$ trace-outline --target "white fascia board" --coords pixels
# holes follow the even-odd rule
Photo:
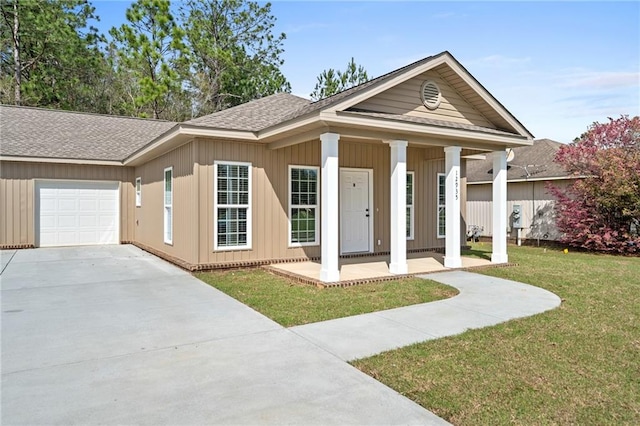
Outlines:
[[[0,156],[0,161],[21,162],[46,163],[65,164],[91,165],[112,166],[123,166],[122,161],[112,160],[102,160],[80,159],[54,158],[35,157],[13,156]]]
[[[319,122],[319,111],[315,111],[307,115],[267,128],[256,133],[256,138],[261,141],[275,137],[280,134],[302,127],[314,124]]]
[[[587,176],[567,176],[565,177],[548,177],[530,178],[508,179],[506,183],[534,182],[539,181],[547,181],[566,180],[570,180],[584,178]],[[467,185],[475,185],[490,184],[492,183],[491,179],[486,181],[481,181],[467,182]]]
[[[180,125],[178,125],[161,135],[141,149],[136,152],[125,159],[123,163],[126,165],[136,165],[137,161],[144,157],[151,155],[157,150],[167,143],[173,140],[182,134],[181,130]]]
[[[461,156],[461,158],[469,160],[486,160],[486,154],[473,154],[471,155],[467,155]]]
[[[486,102],[504,119],[523,136],[533,139],[533,135],[522,126],[514,116],[508,111],[482,86],[464,69],[459,64],[447,51],[440,56],[428,61],[413,69],[398,75],[379,85],[374,85],[353,96],[346,99],[324,110],[328,112],[343,111],[365,100],[434,68],[445,63]]]
[[[378,85],[374,85],[330,107],[323,110],[329,112],[341,111],[353,106],[365,100],[421,74],[447,61],[450,53],[446,52],[445,53],[414,68],[405,72],[399,74]]]
[[[135,164],[140,159],[151,155],[150,159],[155,157],[152,152],[159,150],[167,144],[178,141],[177,145],[171,147],[174,149],[186,142],[192,137],[212,137],[226,139],[257,141],[255,133],[248,131],[243,131],[222,129],[208,128],[197,126],[183,124],[179,124],[154,140],[149,144],[144,147],[124,160],[125,165]]]
[[[405,133],[410,133],[448,138],[458,141],[462,139],[484,142],[494,142],[500,144],[513,144],[519,146],[528,146],[532,144],[531,140],[522,136],[515,135],[513,136],[496,134],[464,129],[450,128],[420,123],[414,123],[369,117],[361,117],[351,116],[347,117],[328,112],[323,112],[319,115],[323,121],[329,125],[347,125],[366,126],[388,131],[394,131],[398,133],[399,137],[406,138]]]
[[[181,133],[187,135],[197,137],[197,136],[230,139],[253,141],[257,141],[258,139],[256,132],[243,130],[224,129],[204,127],[186,124],[181,124],[180,127]]]
[[[466,83],[506,121],[523,136],[533,139],[533,135],[503,106],[467,71],[462,68],[455,60],[446,60],[447,63],[458,75]]]

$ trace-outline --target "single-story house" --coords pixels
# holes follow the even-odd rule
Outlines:
[[[575,178],[554,161],[555,156],[562,143],[547,139],[534,140],[531,146],[514,148],[509,155],[507,166],[507,213],[509,217],[509,237],[513,239],[517,237],[513,224],[513,216],[514,206],[520,206],[521,226],[521,238],[536,240],[559,240],[561,235],[556,226],[556,220],[554,211],[555,199],[547,189],[548,182],[560,188],[566,188],[571,185]],[[492,154],[488,154],[486,159],[467,162],[467,195],[466,216],[468,227],[477,226],[481,228],[481,236],[493,236],[492,209]]]
[[[1,106],[0,175],[0,248],[112,243],[131,243],[192,270],[227,265],[250,265],[315,258],[321,260],[321,281],[339,281],[339,256],[390,253],[390,273],[402,274],[407,272],[406,252],[444,248],[446,267],[460,267],[460,247],[465,244],[466,158],[494,151],[493,195],[493,219],[502,232],[494,235],[492,260],[497,263],[507,262],[506,148],[531,145],[533,137],[527,129],[509,112],[448,52],[441,52],[315,103],[284,92],[182,123],[10,106]]]

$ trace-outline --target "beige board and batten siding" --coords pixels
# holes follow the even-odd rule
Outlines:
[[[197,182],[194,176],[194,142],[190,142],[135,168],[135,177],[141,177],[141,206],[135,208],[135,241],[145,246],[192,264],[198,263],[198,238],[206,238],[198,232],[197,210],[198,206],[198,191],[196,186]],[[173,182],[172,187],[172,244],[164,243],[164,169],[172,167]]]
[[[497,128],[485,116],[465,100],[463,96],[450,86],[446,80],[435,70],[431,70],[370,98],[354,106],[354,109],[385,113],[411,116],[442,120],[491,128]],[[439,87],[442,95],[440,106],[433,111],[425,107],[421,99],[421,88],[423,83],[428,80],[434,81]]]
[[[272,150],[261,144],[204,139],[198,139],[198,166],[199,205],[198,209],[200,234],[199,247],[199,263],[203,264],[316,257],[320,255],[320,246],[289,247],[288,240],[289,225],[288,218],[288,175],[289,165],[312,166],[320,166],[320,145],[319,140],[275,150]],[[215,250],[214,245],[214,165],[215,161],[222,162],[227,161],[251,163],[252,167],[251,197],[252,248],[243,250]]]
[[[531,181],[527,182],[509,182],[507,188],[507,209],[510,238],[516,238],[516,231],[511,228],[512,221],[511,216],[514,205],[521,205],[523,228],[521,232],[521,238],[549,240],[558,240],[561,236],[555,224],[555,214],[553,208],[555,204],[555,198],[546,190],[546,181]],[[468,225],[474,225],[483,227],[482,236],[492,236],[493,232],[492,213],[492,184],[472,184],[467,186],[468,197],[467,208]],[[553,184],[565,189],[572,182],[568,180],[557,180]]]
[[[444,246],[444,239],[437,238],[437,174],[445,172],[444,150],[439,147],[426,147],[408,146],[407,151],[407,171],[415,172],[414,193],[414,240],[407,240],[407,250],[440,248]],[[339,162],[341,168],[352,168],[373,169],[374,236],[374,252],[390,252],[390,145],[379,142],[368,143],[346,139],[340,139]],[[464,167],[461,167],[461,207],[466,199]],[[462,209],[462,222],[464,222],[464,209]]]
[[[200,138],[134,169],[136,176],[142,179],[142,206],[135,208],[135,240],[141,244],[193,264],[210,264],[319,257],[320,246],[289,247],[288,189],[289,165],[320,166],[320,143],[316,140],[276,150],[272,150],[261,144]],[[214,245],[214,165],[215,161],[249,162],[252,166],[252,216],[252,248],[243,250],[215,250]],[[381,142],[366,142],[344,139],[340,141],[339,167],[373,169],[374,189],[374,252],[388,252],[390,248],[389,234],[390,198],[390,150],[388,145]],[[444,171],[444,154],[442,148],[409,147],[407,169],[416,172],[415,215],[415,239],[408,242],[408,249],[442,247],[445,240],[437,238],[437,174]],[[163,241],[163,221],[164,169],[173,166],[173,242],[170,246]],[[461,195],[464,203],[465,194],[463,185]]]
[[[133,240],[133,207],[135,203],[135,190],[133,186],[133,168],[113,166],[18,162],[1,161],[0,169],[0,247],[30,247],[36,244],[36,197],[35,185],[37,180],[103,181],[120,182],[120,242],[127,242]]]
[[[414,196],[414,213],[415,239],[407,241],[407,249],[443,248],[446,240],[437,236],[438,224],[438,196],[437,192],[438,184],[438,175],[446,173],[443,148],[430,148],[422,149],[409,147],[407,165],[407,171],[415,171]],[[465,206],[467,194],[466,185],[466,161],[462,158],[460,172],[461,231],[466,230],[466,217]],[[465,242],[463,231],[460,244]]]
[[[197,173],[199,184],[199,220],[201,232],[199,238],[199,264],[220,263],[260,260],[318,257],[320,253],[320,246],[290,247],[288,243],[289,222],[288,213],[288,175],[289,165],[320,166],[320,141],[312,141],[276,150],[271,150],[260,144],[201,139],[197,142],[199,163]],[[243,250],[215,251],[214,246],[214,165],[215,161],[251,162],[252,169],[252,249]],[[388,145],[381,142],[366,142],[341,139],[339,146],[339,164],[341,168],[373,169],[374,233],[374,252],[388,252],[390,248],[389,234],[390,200],[390,150]],[[443,246],[445,240],[437,238],[437,173],[444,171],[443,148],[429,149],[410,147],[408,151],[408,170],[416,171],[416,189],[423,192],[416,194],[416,231],[414,240],[409,242],[408,248],[433,248]],[[462,184],[461,198],[463,203],[466,195]]]

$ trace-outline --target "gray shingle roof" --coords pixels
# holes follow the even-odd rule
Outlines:
[[[379,84],[408,70],[419,66],[428,61],[447,53],[443,52],[437,55],[428,57],[348,89],[326,98],[313,102],[303,98],[284,93],[273,95],[205,116],[188,121],[185,123],[224,129],[235,130],[258,131],[320,110],[337,103],[374,85]]]
[[[419,66],[431,60],[448,53],[445,51],[436,55],[430,56],[408,65],[390,72],[361,84],[348,89],[328,97],[312,103],[294,112],[289,116],[285,118],[287,120],[296,118],[324,108],[342,101],[351,96],[363,91],[368,88],[374,85],[380,84],[402,73]]]
[[[0,105],[0,155],[5,156],[38,157],[70,159],[121,161],[131,154],[176,125],[177,123],[166,121],[120,117],[36,108]]]
[[[571,176],[562,167],[553,161],[556,153],[563,144],[547,139],[534,140],[533,145],[514,148],[514,157],[512,161],[508,163],[507,178],[508,181],[516,180],[566,177]],[[486,182],[492,180],[493,166],[492,154],[488,154],[486,160],[468,160],[466,169],[468,182]]]
[[[178,124],[174,122],[90,114],[23,107],[0,106],[0,155],[7,156],[38,157],[96,160],[123,160]],[[209,128],[255,132],[310,114],[339,103],[374,86],[381,84],[395,77],[448,53],[443,52],[437,55],[431,56],[324,99],[314,102],[286,93],[272,95],[212,114],[187,121],[183,124]],[[497,134],[513,135],[515,134],[482,127],[451,123],[445,121],[372,112],[348,111],[342,114],[357,114],[386,119]]]
[[[253,131],[258,131],[283,122],[285,118],[294,112],[310,104],[309,100],[286,93],[278,93],[211,114],[187,121],[186,123],[201,126],[223,129]]]

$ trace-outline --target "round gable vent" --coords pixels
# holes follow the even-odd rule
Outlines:
[[[438,86],[435,82],[429,80],[424,82],[421,88],[421,98],[423,103],[427,108],[432,110],[437,109],[441,102],[441,94],[440,90]]]

